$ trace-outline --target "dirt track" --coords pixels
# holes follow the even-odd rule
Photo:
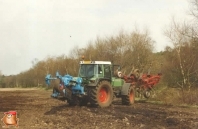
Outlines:
[[[17,116],[19,119],[19,128],[22,129],[34,128],[43,129],[56,129],[60,128],[65,129],[189,129],[198,129],[198,108],[189,108],[161,105],[154,104],[143,102],[137,102],[131,106],[125,106],[121,105],[121,101],[117,100],[114,103],[111,107],[105,108],[80,107],[70,107],[66,102],[56,99],[50,98],[51,91],[42,90],[36,89],[31,90],[18,90],[14,91],[10,90],[0,90],[0,120],[4,115],[3,113],[8,111],[13,110],[17,111]],[[1,121],[0,129],[3,126],[3,122]]]

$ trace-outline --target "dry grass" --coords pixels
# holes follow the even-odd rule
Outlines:
[[[163,91],[158,92],[154,99],[160,101],[161,101],[166,104],[169,105],[197,105],[198,107],[198,89],[193,89],[190,91],[182,91],[181,89],[175,88],[166,88],[162,90]]]

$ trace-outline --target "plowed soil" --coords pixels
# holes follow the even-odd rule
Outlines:
[[[32,128],[39,129],[198,129],[198,108],[181,107],[164,105],[160,104],[154,104],[147,102],[136,101],[134,105],[128,106],[121,105],[121,100],[115,100],[112,106],[105,108],[94,108],[89,106],[82,106],[84,107],[77,106],[73,107],[69,106],[66,102],[59,99],[54,99],[50,97],[52,91],[50,90],[37,89],[25,90],[17,90],[11,89],[7,90],[3,89],[0,89],[0,119],[3,118],[5,112],[12,110],[17,111],[17,116],[19,119],[19,129],[28,129]],[[3,122],[0,120],[0,128],[4,126]],[[8,126],[11,128],[15,128],[14,126]]]

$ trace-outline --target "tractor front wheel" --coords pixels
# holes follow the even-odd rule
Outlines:
[[[95,106],[106,107],[110,106],[113,100],[113,90],[111,85],[109,81],[103,80],[104,81],[100,81],[96,87],[92,87],[89,92],[90,102],[92,106]]]

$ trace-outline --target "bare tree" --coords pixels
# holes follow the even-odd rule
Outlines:
[[[189,22],[193,25],[190,26],[192,26],[192,30],[191,31],[192,35],[190,35],[197,38],[198,36],[198,21],[197,23],[198,19],[198,0],[189,0],[190,4],[190,9],[189,7],[190,14],[194,19],[191,21]]]
[[[174,48],[172,55],[174,55],[174,51],[175,53],[176,58],[173,58],[172,63],[174,63],[175,67],[176,68],[171,68],[173,69],[180,74],[181,78],[181,79],[177,80],[177,84],[180,88],[185,89],[183,88],[188,88],[189,91],[193,83],[192,79],[191,79],[194,75],[195,71],[194,67],[196,64],[196,57],[194,51],[192,51],[191,52],[193,43],[192,42],[193,37],[191,31],[192,30],[191,27],[184,22],[183,24],[176,22],[173,18],[172,22],[167,30],[165,30],[164,35],[168,37],[172,44],[173,44]]]

